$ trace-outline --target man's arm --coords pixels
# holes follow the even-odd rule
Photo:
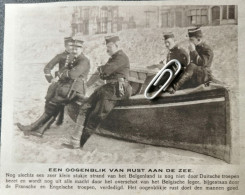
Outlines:
[[[101,72],[105,77],[109,76],[117,70],[126,64],[127,63],[126,59],[127,61],[126,57],[125,57],[121,55],[117,55],[115,58],[111,58],[105,65],[99,67],[101,71]]]
[[[90,68],[90,64],[89,60],[85,59],[83,60],[81,60],[78,65],[69,70],[70,69],[66,69],[60,74],[60,78],[62,79],[67,78],[69,78],[74,80],[81,76],[84,76],[82,77],[86,78]]]
[[[183,65],[185,67],[189,64],[190,60],[190,56],[189,55],[186,51],[186,49],[185,51],[182,47],[180,50],[180,59],[179,60],[182,66]]]
[[[46,78],[49,83],[50,83],[53,78],[52,73],[51,75],[51,71],[58,62],[59,64],[59,55],[56,55],[44,68],[44,73]]]
[[[89,79],[87,82],[87,87],[90,87],[99,80],[100,80],[100,76],[98,70],[94,73],[93,74]]]
[[[202,50],[202,54],[200,56],[196,50],[190,52],[190,55],[193,62],[194,63],[199,66],[208,66],[208,65],[210,61],[211,59],[212,61],[213,55],[213,51],[209,48],[205,48]]]

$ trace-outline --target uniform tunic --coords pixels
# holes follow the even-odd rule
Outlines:
[[[179,61],[181,63],[182,67],[182,71],[183,71],[185,67],[189,64],[190,58],[188,53],[181,47],[177,45],[170,49],[167,55],[166,60],[168,62],[171,60],[175,59]],[[168,80],[169,76],[170,75],[165,74],[160,80],[157,86],[152,85],[150,89],[147,91],[151,92],[159,90],[159,86],[162,86]],[[143,88],[147,88],[146,87],[149,83],[155,76],[156,75],[150,75],[152,76],[148,76],[145,82],[145,84]],[[175,78],[175,79],[172,83],[174,83],[178,81],[179,80],[179,76]],[[163,66],[163,64],[159,64],[158,67],[160,70]],[[180,75],[181,75],[181,73],[177,74]],[[175,72],[175,70],[172,71]],[[169,85],[171,86],[173,84]]]
[[[120,50],[110,57],[107,63],[99,68],[100,70],[101,79],[105,80],[108,82],[102,86],[95,90],[93,94],[88,98],[87,102],[81,109],[77,121],[80,125],[84,125],[85,117],[86,119],[85,127],[88,129],[94,130],[97,128],[101,121],[105,119],[111,111],[116,105],[118,100],[125,99],[129,98],[131,94],[131,87],[127,81],[129,74],[129,66],[130,68],[129,60],[126,54],[121,50]],[[124,92],[123,95],[118,92],[119,84],[119,80],[123,78],[126,80],[122,84]]]
[[[50,83],[53,78],[52,74],[51,73],[52,70],[58,63],[59,69],[60,70],[66,66],[67,66],[71,59],[69,58],[70,54],[66,51],[64,51],[64,52],[57,55],[44,67],[44,73],[48,82]]]
[[[80,94],[85,95],[85,89],[87,77],[90,67],[90,63],[87,57],[82,54],[81,54],[77,57],[71,54],[67,54],[66,52],[63,53],[58,55],[47,64],[44,69],[44,72],[51,75],[51,71],[58,62],[59,66],[59,71],[55,73],[59,78],[58,82],[51,84],[49,88],[47,93],[46,98],[47,101],[51,101],[54,103],[62,103],[67,101],[71,98],[67,97],[67,96],[71,88],[72,87],[74,91]]]
[[[177,44],[176,46],[171,49],[170,50],[167,56],[167,62],[169,62],[171,60],[175,59],[179,61],[182,66],[181,71],[178,75],[174,80],[170,86],[171,86],[175,83],[178,82],[178,81],[181,77],[182,73],[185,69],[189,63],[190,59],[190,58],[187,52],[183,48],[178,46]],[[164,79],[163,78],[164,82],[165,83],[168,78],[168,77]],[[175,72],[174,69],[173,72]]]
[[[177,45],[171,49],[170,50],[167,56],[167,62],[174,59],[178,60],[181,64],[182,66],[186,67],[188,65],[189,61],[189,56],[187,52],[181,47],[180,47]]]
[[[197,45],[196,46],[196,50],[192,51],[190,51],[190,63],[187,67],[184,73],[181,77],[176,86],[182,88],[192,88],[205,83],[214,79],[213,78],[211,71],[211,65],[213,60],[213,56],[214,56],[213,52],[209,45],[208,45],[204,42],[202,42]]]
[[[120,50],[111,56],[106,64],[102,66],[100,66],[101,76],[103,80],[108,80],[122,78],[128,79],[129,75],[129,69],[130,67],[129,60],[126,54],[121,50]]]
[[[204,42],[202,42],[196,46],[196,50],[190,52],[190,55],[191,63],[194,63],[197,67],[198,65],[197,72],[195,72],[199,75],[196,75],[204,78],[202,78],[203,82],[213,79],[212,78],[211,67],[214,55],[212,50],[209,45],[208,45]]]

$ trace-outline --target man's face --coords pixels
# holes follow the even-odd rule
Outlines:
[[[115,43],[111,42],[110,41],[107,45],[106,43],[107,51],[108,55],[111,56],[117,51],[117,47]]]
[[[171,49],[175,46],[175,42],[173,38],[169,38],[165,40],[165,44],[166,48],[170,50]]]
[[[72,46],[72,53],[76,56],[80,55],[82,52],[82,47]]]
[[[198,44],[200,40],[198,38],[194,37],[190,37],[189,40],[189,41],[195,45],[195,46],[198,45]]]
[[[72,51],[72,47],[69,43],[65,43],[65,50],[69,53],[73,52]]]

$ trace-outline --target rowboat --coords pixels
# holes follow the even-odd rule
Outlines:
[[[228,89],[218,84],[211,83],[207,86],[201,85],[194,88],[180,90],[173,94],[164,93],[156,100],[149,100],[145,98],[140,89],[145,84],[135,80],[131,82],[137,86],[134,90],[135,94],[130,99],[119,101],[117,106],[112,110],[107,119],[103,121],[99,128],[94,132],[100,135],[128,141],[158,146],[178,148],[212,156],[223,160],[230,163],[231,137],[229,96]],[[68,115],[75,121],[79,110],[79,106],[76,101],[67,106]]]

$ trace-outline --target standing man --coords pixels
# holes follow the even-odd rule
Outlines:
[[[175,91],[177,90],[183,85],[187,82],[188,82],[190,87],[195,87],[199,85],[204,84],[208,82],[213,80],[213,77],[211,71],[211,67],[213,59],[214,53],[213,55],[213,51],[210,46],[203,41],[203,36],[202,32],[200,28],[195,28],[193,29],[189,29],[188,32],[190,44],[189,43],[190,59],[191,61],[187,68],[181,77],[178,82],[174,83],[173,88]]]
[[[73,133],[70,138],[69,143],[62,145],[72,149],[76,148],[80,148],[84,145],[91,135],[98,127],[103,120],[108,116],[111,111],[116,105],[117,101],[129,98],[131,94],[132,89],[128,82],[130,64],[127,56],[122,50],[118,48],[119,36],[107,36],[105,39],[106,43],[107,51],[110,57],[108,61],[105,65],[98,67],[98,71],[101,79],[105,81],[105,84],[96,90],[88,99],[85,104],[81,106],[79,114],[77,118],[76,125]]]
[[[47,74],[45,75],[52,83],[47,92],[45,107],[43,115],[36,121],[30,125],[25,126],[19,123],[17,123],[18,128],[24,132],[24,134],[29,135],[42,136],[43,134],[50,126],[55,120],[60,110],[65,105],[71,101],[76,95],[85,95],[85,88],[87,77],[90,67],[90,63],[88,59],[84,55],[82,52],[83,41],[79,40],[72,40],[69,44],[72,48],[70,53],[63,53],[58,55],[44,68],[44,72],[47,73],[53,65],[55,63],[59,63],[60,67],[59,71],[56,73],[56,77],[54,78]]]

